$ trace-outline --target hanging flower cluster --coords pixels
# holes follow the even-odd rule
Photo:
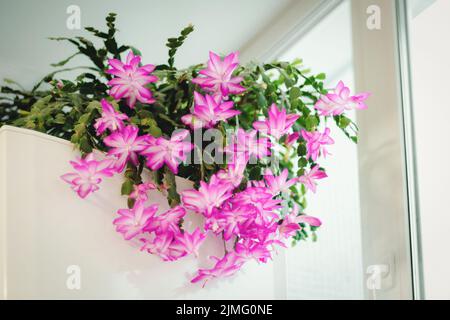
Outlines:
[[[288,192],[293,185],[302,184],[312,192],[316,192],[317,180],[327,178],[326,174],[317,164],[300,176],[289,178],[287,168],[276,174],[268,168],[260,181],[249,180],[242,187],[245,169],[252,160],[263,160],[271,155],[272,144],[282,142],[287,149],[303,137],[306,149],[306,157],[315,162],[328,154],[326,146],[335,143],[330,136],[330,129],[326,127],[323,132],[302,130],[293,133],[292,128],[301,115],[287,113],[286,109],[273,104],[269,107],[267,119],[252,122],[254,130],[236,129],[229,143],[223,149],[229,160],[227,165],[219,170],[206,181],[200,181],[198,188],[181,192],[181,203],[164,212],[158,213],[158,205],[152,204],[146,192],[159,187],[150,181],[135,185],[130,197],[135,201],[131,208],[118,210],[118,216],[113,222],[117,230],[125,239],[141,242],[141,249],[158,256],[167,261],[173,261],[188,255],[198,256],[199,248],[209,233],[222,238],[225,244],[225,254],[221,257],[212,257],[214,264],[211,269],[199,269],[192,282],[205,282],[212,278],[232,275],[251,259],[264,263],[271,259],[277,246],[286,247],[286,241],[307,225],[318,228],[322,223],[319,219],[300,213],[298,205],[294,204],[292,210],[283,213],[282,194]],[[155,171],[167,166],[174,174],[178,174],[178,166],[183,162],[194,147],[187,139],[189,135],[188,129],[180,130],[168,138],[139,133],[139,128],[128,122],[129,117],[116,109],[105,99],[101,100],[102,113],[95,123],[97,136],[108,133],[102,140],[109,149],[106,160],[95,160],[92,154],[71,163],[76,171],[62,176],[82,198],[97,190],[101,179],[123,171],[128,164],[139,165],[139,157],[144,157],[147,168]],[[212,128],[240,114],[229,96],[243,93],[245,89],[241,84],[243,78],[232,74],[238,66],[238,52],[231,53],[223,59],[211,51],[207,67],[199,72],[199,76],[192,79],[206,94],[197,91],[193,92],[194,104],[190,112],[182,117],[181,121],[191,129]],[[141,58],[130,52],[125,63],[115,59],[109,60],[109,68],[107,72],[116,76],[107,83],[111,86],[110,95],[115,99],[125,99],[131,109],[137,101],[148,104],[153,102],[153,94],[145,85],[158,79],[150,73],[155,69],[152,65],[139,66]],[[314,106],[324,116],[342,114],[345,110],[365,108],[364,101],[368,94],[350,97],[348,89],[340,82],[334,93],[323,96]],[[204,217],[203,229],[197,228],[191,233],[183,229],[183,221],[188,209]]]
[[[8,94],[8,99],[0,100],[0,125],[10,124],[47,133],[70,141],[82,152],[82,157],[70,162],[73,170],[61,177],[82,199],[98,191],[102,180],[117,174],[123,175],[122,194],[128,196],[127,207],[118,210],[112,224],[124,239],[140,247],[142,251],[155,255],[166,261],[173,261],[188,256],[197,256],[207,238],[216,238],[225,243],[223,255],[211,258],[211,267],[199,269],[190,281],[204,283],[213,278],[231,276],[252,260],[262,263],[270,261],[278,249],[310,237],[315,238],[315,231],[321,224],[320,220],[305,213],[307,193],[317,191],[318,181],[328,176],[320,162],[330,154],[332,123],[353,141],[357,142],[357,127],[345,114],[348,110],[365,109],[368,93],[352,95],[341,80],[333,91],[324,88],[325,74],[314,75],[304,69],[300,61],[240,65],[238,51],[222,57],[210,51],[208,63],[181,69],[175,68],[175,55],[194,27],[188,26],[176,37],[167,39],[168,62],[160,65],[143,64],[137,49],[116,43],[115,14],[109,14],[106,19],[107,31],[85,28],[101,41],[87,41],[84,37],[58,38],[76,46],[79,54],[86,56],[94,65],[74,80],[54,79],[55,72],[46,77],[30,92],[2,85],[0,92]],[[165,210],[157,205],[152,197],[157,192],[166,195],[170,209]],[[192,181],[192,188],[181,192],[177,189],[175,175]],[[188,215],[197,215],[203,223],[194,228],[187,224]],[[37,89],[46,81],[52,89]],[[55,64],[63,67],[70,58]],[[209,149],[212,136],[215,148]]]

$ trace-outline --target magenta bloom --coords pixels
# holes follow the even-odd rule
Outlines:
[[[262,242],[256,242],[251,240],[249,241],[243,241],[236,244],[236,248],[235,250],[241,259],[245,260],[254,259],[261,262],[266,263],[271,257],[271,253],[269,248],[269,244]]]
[[[322,224],[321,220],[315,217],[301,214],[297,218],[298,222],[301,223],[305,223],[315,227],[320,227]]]
[[[259,230],[265,232],[269,232],[269,224],[275,221],[274,219],[278,217],[276,210],[281,208],[280,204],[282,200],[278,199],[273,199],[273,194],[265,186],[259,187],[248,187],[244,190],[234,195],[230,202],[233,207],[239,207],[244,205],[248,205],[253,206],[257,213],[255,217],[251,219],[251,223],[255,222],[259,227],[263,226],[264,230]],[[244,228],[241,228],[241,232],[248,227]]]
[[[278,228],[279,232],[283,237],[288,238],[295,235],[297,231],[301,229],[301,225],[300,227],[299,222],[297,219],[299,217],[295,214],[291,213],[285,216],[282,223],[280,224]]]
[[[160,137],[156,139],[152,139],[148,140],[148,146],[140,153],[147,157],[147,166],[152,170],[159,170],[165,163],[174,174],[178,174],[178,166],[181,162],[185,161],[189,152],[193,149],[193,145],[189,142],[183,141],[189,134],[189,130],[182,130],[175,134],[174,134],[170,140]]]
[[[174,261],[186,255],[186,252],[173,247],[174,243],[174,238],[175,238],[174,234],[170,233],[163,233],[155,237],[151,240],[144,238],[140,240],[144,243],[140,250],[145,250],[149,253],[157,255],[165,261]]]
[[[143,183],[138,185],[134,185],[134,187],[133,192],[128,196],[131,198],[136,200],[137,201],[147,201],[148,197],[147,192],[150,190],[155,189],[157,188],[155,184],[150,182],[146,182],[148,183]]]
[[[206,236],[206,233],[201,232],[199,228],[196,228],[193,233],[184,232],[179,234],[175,237],[175,241],[172,247],[179,250],[184,252],[187,254],[192,254],[198,257],[198,251]]]
[[[323,133],[318,131],[310,132],[302,129],[301,133],[306,142],[307,153],[306,158],[310,158],[315,162],[321,153],[325,158],[328,153],[326,148],[323,146],[334,144],[334,140],[330,136],[330,129],[326,127]]]
[[[317,184],[315,180],[322,179],[327,177],[327,175],[324,171],[320,170],[319,165],[315,165],[309,172],[305,172],[302,176],[298,178],[298,182],[302,183],[303,184],[310,190],[315,193],[316,191],[316,186]]]
[[[81,198],[85,198],[89,193],[94,192],[99,189],[98,184],[100,184],[103,177],[109,177],[113,175],[114,171],[112,167],[114,163],[114,159],[109,158],[99,161],[95,160],[94,154],[92,152],[84,158],[80,158],[75,161],[70,161],[71,165],[76,171],[76,173],[68,173],[61,176],[64,181],[70,184],[72,188]]]
[[[276,195],[282,192],[287,192],[291,186],[297,183],[298,179],[296,178],[288,180],[288,170],[286,169],[285,168],[279,176],[274,176],[270,169],[268,169],[265,174],[264,177],[265,183],[266,181],[267,186],[273,195]]]
[[[238,271],[239,271],[242,266],[244,262],[235,252],[231,252],[226,254],[223,258],[211,257],[216,263],[214,267],[210,269],[199,269],[197,276],[192,279],[191,282],[194,283],[201,281],[204,281],[203,287],[208,280],[219,277],[226,277],[234,275]]]
[[[354,96],[350,96],[350,91],[348,87],[347,88],[341,80],[335,89],[333,93],[329,93],[321,97],[316,103],[314,107],[319,111],[321,116],[333,116],[342,114],[345,110],[360,109],[366,109],[367,105],[363,102],[370,96],[370,93],[361,93]]]
[[[300,132],[295,132],[289,135],[288,135],[285,141],[286,148],[291,146],[298,140],[300,136]]]
[[[211,215],[213,209],[221,206],[225,200],[229,199],[232,195],[230,185],[215,179],[211,179],[209,183],[203,182],[205,181],[200,181],[200,186],[198,190],[193,189],[181,192],[181,197],[183,205],[187,208],[195,211],[201,213],[207,217]]]
[[[305,223],[311,226],[318,227],[322,225],[321,221],[317,218],[303,214],[301,215],[298,214],[298,206],[294,204],[294,207],[291,213],[286,215],[283,219],[283,222],[279,225],[278,230],[281,235],[286,238],[293,236],[297,231],[302,229],[299,223]]]
[[[101,135],[107,128],[112,132],[123,129],[124,125],[123,121],[128,119],[127,115],[121,113],[116,111],[115,110],[112,105],[108,103],[106,99],[102,99],[101,102],[102,109],[102,113],[101,117],[97,119],[94,125],[97,135]]]
[[[144,202],[140,201],[137,201],[132,209],[119,209],[118,211],[119,217],[114,220],[113,223],[116,227],[116,231],[122,233],[125,239],[129,240],[133,238],[137,235],[143,232],[144,229],[147,225],[150,219],[154,216],[158,209],[158,205],[154,204],[146,208]]]
[[[107,154],[115,156],[117,160],[115,165],[118,172],[122,172],[126,165],[129,160],[135,165],[139,164],[138,163],[138,152],[139,152],[145,149],[147,145],[146,140],[146,136],[138,136],[139,129],[135,126],[129,125],[119,131],[113,133],[104,139],[103,141],[107,146],[112,147]]]
[[[202,95],[194,91],[194,98],[195,104],[193,108],[193,112],[182,117],[181,119],[183,123],[189,126],[193,129],[202,128],[212,128],[220,121],[224,121],[236,115],[240,114],[240,112],[236,110],[232,110],[233,106],[233,102],[231,101],[221,102],[221,97],[219,96]]]
[[[170,233],[174,234],[178,234],[180,231],[179,225],[181,220],[186,214],[186,210],[180,206],[176,206],[161,214],[151,220],[146,229],[146,231],[150,232],[155,231],[156,234]]]
[[[279,110],[276,104],[272,104],[269,110],[268,115],[268,119],[261,121],[257,121],[253,123],[253,127],[261,132],[268,134],[272,136],[277,139],[279,139],[288,132],[295,122],[300,116],[296,114],[287,114],[285,109]]]
[[[251,157],[256,157],[257,159],[261,159],[267,156],[270,156],[270,150],[271,144],[268,138],[263,138],[257,139],[257,130],[252,130],[247,133],[241,128],[239,128],[236,134],[233,135],[232,140],[230,145],[226,146],[224,150],[225,152],[233,155],[233,159],[236,159],[236,157],[243,157],[248,160]]]
[[[222,208],[216,210],[211,218],[207,222],[206,227],[212,231],[217,234],[223,231],[223,238],[227,241],[231,239],[233,235],[239,236],[242,229],[246,228],[246,223],[251,220],[255,218],[257,214],[256,209],[252,205],[242,204],[240,205],[231,207],[229,206],[225,206]]]
[[[244,177],[244,173],[248,160],[246,157],[237,157],[230,163],[229,163],[226,170],[220,170],[216,173],[216,177],[220,180],[224,182],[229,183],[234,187],[238,187],[241,183]]]
[[[115,77],[107,83],[111,88],[109,93],[114,99],[118,100],[125,98],[129,107],[133,108],[137,100],[143,103],[151,104],[155,101],[150,90],[145,87],[146,84],[158,81],[157,77],[149,74],[155,69],[154,65],[149,64],[139,67],[141,56],[135,56],[132,51],[130,51],[124,63],[116,59],[110,59],[109,62],[110,69],[106,70],[106,72],[117,77]]]
[[[240,85],[240,83],[243,79],[241,76],[233,77],[232,74],[239,64],[238,57],[238,52],[231,53],[222,60],[217,54],[210,52],[209,56],[210,58],[207,64],[207,68],[200,71],[199,74],[204,77],[198,77],[193,79],[192,82],[199,85],[203,90],[226,97],[230,94],[239,94],[245,91],[245,88]]]

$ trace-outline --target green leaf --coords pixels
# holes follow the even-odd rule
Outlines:
[[[316,75],[316,79],[321,80],[325,80],[326,78],[326,74],[324,73],[318,73],[320,74]]]
[[[193,33],[194,29],[193,25],[189,25],[189,26],[182,30],[181,33],[182,36],[187,37],[187,35],[189,35],[192,31]]]
[[[290,101],[293,101],[297,99],[301,96],[301,90],[297,87],[292,87],[289,92]]]
[[[86,109],[87,111],[91,112],[95,110],[101,111],[102,110],[101,103],[99,101],[93,100],[95,101],[90,101],[87,106]]]
[[[306,158],[303,157],[299,159],[298,164],[299,168],[302,168],[306,167],[308,162]]]
[[[55,123],[58,124],[64,124],[66,121],[66,117],[62,114],[57,114],[54,120]]]
[[[260,180],[261,178],[261,168],[257,166],[257,167],[252,168],[249,174],[249,179],[252,180]]]
[[[113,39],[106,39],[104,43],[108,51],[113,54],[117,54],[118,50],[118,47],[116,41]]]
[[[170,207],[174,207],[179,204],[180,204],[181,200],[180,201],[180,196],[177,191],[176,181],[175,180],[175,176],[171,170],[166,166],[165,165],[164,174],[164,181],[167,186],[168,186],[168,195],[167,199],[170,206]]]
[[[342,129],[346,128],[351,122],[352,121],[348,118],[344,116],[340,116],[338,123],[338,126]]]
[[[79,146],[81,151],[86,154],[91,153],[93,149],[91,143],[90,145],[88,138],[86,136],[82,136],[79,142]]]
[[[279,70],[284,79],[284,82],[287,88],[288,88],[292,87],[295,83],[287,73],[285,70],[281,69]]]
[[[194,31],[194,29],[193,25],[189,25],[181,31],[180,36],[176,38],[169,38],[167,41],[166,46],[170,49],[169,52],[168,66],[172,69],[174,68],[174,57],[179,47],[183,45],[184,41],[190,33]]]
[[[57,63],[54,63],[50,65],[53,67],[57,67],[64,66],[66,64],[73,58],[79,54],[81,53],[79,52],[77,52],[73,54],[67,58]]]
[[[299,145],[297,149],[297,154],[300,156],[305,156],[307,152],[306,144],[302,143],[300,144]]]
[[[259,107],[263,109],[267,107],[268,104],[266,99],[264,95],[260,90],[257,94],[257,102]]]
[[[312,115],[311,115],[307,117],[305,122],[307,131],[313,131],[317,126],[319,122],[319,121],[316,116]]]
[[[8,78],[5,78],[3,79],[5,83],[10,84],[16,85],[18,87],[22,90],[25,91],[25,89],[17,82],[13,80]],[[2,89],[4,88],[3,86]]]
[[[121,189],[121,194],[124,195],[130,195],[133,190],[133,187],[134,185],[132,180],[128,180],[128,179],[122,184]]]
[[[153,137],[157,138],[162,136],[162,132],[161,128],[160,128],[155,124],[151,124],[148,131]]]
[[[135,203],[135,199],[131,198],[128,198],[127,201],[127,205],[129,209],[132,209],[133,208]]]

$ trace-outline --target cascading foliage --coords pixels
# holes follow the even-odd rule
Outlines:
[[[367,92],[352,96],[348,88],[341,82],[331,91],[324,88],[325,74],[313,74],[304,68],[301,61],[239,64],[237,52],[222,56],[210,52],[208,62],[181,69],[175,68],[175,55],[194,28],[188,25],[178,37],[168,39],[169,57],[167,63],[161,65],[141,64],[141,53],[132,46],[116,44],[115,13],[106,17],[107,31],[101,31],[88,26],[87,31],[104,43],[100,48],[84,37],[51,39],[68,42],[76,47],[76,53],[53,66],[57,68],[28,91],[7,78],[1,88],[0,105],[0,125],[7,124],[35,130],[69,140],[80,150],[81,157],[71,162],[74,170],[61,177],[83,198],[99,189],[102,179],[117,174],[123,174],[122,194],[128,197],[128,208],[118,210],[114,225],[126,240],[140,243],[143,250],[169,261],[176,260],[188,255],[196,255],[208,233],[224,240],[224,253],[222,257],[214,257],[211,269],[199,269],[191,282],[204,282],[215,277],[232,275],[251,259],[267,263],[278,246],[284,247],[287,240],[299,241],[312,236],[321,224],[319,219],[304,214],[307,191],[316,192],[316,180],[326,178],[325,170],[318,162],[327,155],[327,148],[334,143],[327,122],[333,120],[346,136],[357,143],[357,127],[345,114],[346,110],[366,108]],[[148,194],[153,188],[166,195],[171,209],[162,213]],[[203,226],[190,230],[183,222],[188,210],[203,216]],[[65,67],[77,55],[88,56],[92,66]],[[180,192],[176,185],[175,175],[193,181],[193,189]],[[60,79],[59,74],[69,70],[80,70],[80,74],[73,80]],[[144,170],[150,173],[151,180],[144,180]]]

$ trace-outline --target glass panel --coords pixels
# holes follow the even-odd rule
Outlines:
[[[425,298],[430,299],[450,299],[450,257],[448,246],[450,239],[450,218],[448,206],[446,199],[448,192],[448,181],[450,181],[450,145],[446,139],[449,135],[447,121],[450,117],[450,109],[448,103],[448,76],[450,72],[450,45],[447,40],[450,27],[450,0],[415,0],[408,2],[410,13],[410,19],[409,23],[411,60],[412,92],[414,118],[416,159],[421,230],[422,255],[424,280]]]

